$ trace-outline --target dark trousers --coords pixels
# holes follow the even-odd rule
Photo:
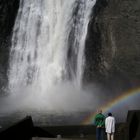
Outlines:
[[[104,140],[104,132],[105,134],[104,130],[105,132],[104,128],[96,128],[96,140]]]

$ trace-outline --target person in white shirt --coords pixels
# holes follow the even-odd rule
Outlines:
[[[108,113],[108,116],[105,120],[105,128],[107,135],[107,140],[114,140],[115,126],[115,119],[112,115],[112,113]]]

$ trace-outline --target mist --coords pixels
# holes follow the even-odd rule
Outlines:
[[[7,96],[1,98],[0,107],[1,105],[0,112],[9,112],[19,110],[32,110],[45,111],[50,112],[48,111],[54,112],[52,111],[61,113],[66,112],[73,112],[90,111],[97,106],[99,98],[98,100],[97,95],[99,95],[99,90],[97,87],[92,91],[85,89],[86,90],[77,88],[74,84],[73,84],[69,82],[68,83],[64,83],[60,85],[53,87],[53,89],[49,89],[45,94],[40,94],[38,90],[37,91],[35,87],[30,87],[23,89],[22,88],[14,93],[10,93],[9,95],[5,95]],[[16,94],[19,93],[21,94]]]

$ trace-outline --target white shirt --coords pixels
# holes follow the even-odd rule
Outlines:
[[[105,123],[106,133],[114,133],[115,131],[115,118],[111,116],[109,116],[105,119]]]

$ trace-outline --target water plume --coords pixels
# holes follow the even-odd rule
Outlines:
[[[21,0],[19,9],[14,28],[13,30],[12,43],[10,55],[10,63],[8,76],[9,78],[8,90],[9,94],[9,104],[11,103],[15,104],[15,109],[22,109],[20,108],[29,109],[41,110],[54,111],[73,111],[86,110],[90,108],[90,104],[92,101],[91,95],[89,95],[82,90],[81,86],[84,67],[84,49],[88,25],[89,20],[92,9],[95,3],[95,0],[72,0],[68,1],[64,0]]]

